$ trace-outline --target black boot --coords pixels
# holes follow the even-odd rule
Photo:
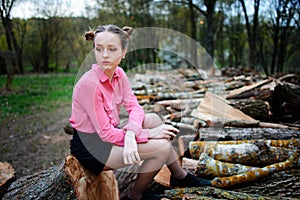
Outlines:
[[[170,179],[170,186],[173,187],[192,187],[207,186],[211,186],[211,181],[206,179],[201,178],[193,175],[189,173],[188,173],[185,178],[181,179],[178,179],[171,176]]]
[[[142,196],[141,199],[142,200],[161,200],[162,196],[159,194],[152,193],[147,191],[145,191]],[[128,196],[125,197],[120,200],[133,200]]]

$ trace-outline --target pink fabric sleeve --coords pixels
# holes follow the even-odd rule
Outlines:
[[[133,92],[130,85],[129,81],[126,75],[125,74],[122,78],[122,82],[124,99],[123,100],[123,104],[125,108],[129,114],[128,124],[124,126],[123,130],[130,130],[135,132],[136,134],[136,138],[138,143],[142,142],[146,142],[148,141],[149,131],[148,129],[142,129],[142,126],[145,115],[143,108],[139,104],[136,97]]]
[[[80,100],[81,104],[85,111],[88,115],[96,131],[101,139],[105,142],[109,142],[119,146],[124,146],[124,141],[125,131],[121,129],[116,128],[111,124],[109,119],[104,108],[102,96],[102,94],[99,89],[99,84],[96,85],[95,83],[88,81],[87,81],[85,85],[80,89],[80,93],[81,94],[76,97]],[[92,99],[93,101],[90,100]]]

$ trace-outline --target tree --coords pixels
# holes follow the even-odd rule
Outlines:
[[[298,25],[299,17],[299,13],[300,5],[299,1],[295,0],[274,0],[273,5],[275,9],[275,15],[272,19],[272,25],[273,35],[272,33],[273,48],[271,66],[271,75],[275,72],[283,72],[283,66],[286,60],[292,56],[296,51],[298,47],[300,38],[299,33],[299,23]]]
[[[40,70],[40,66],[35,66],[37,71],[44,71],[42,72],[47,73],[50,71],[58,71],[59,64],[61,60],[60,58],[62,53],[64,49],[67,45],[67,35],[72,32],[68,28],[67,20],[63,17],[65,12],[67,8],[65,6],[61,6],[64,2],[61,0],[49,1],[45,0],[41,1],[33,0],[36,7],[36,11],[40,17],[35,19],[37,23],[35,26],[37,34],[37,47],[39,47],[38,53],[42,59],[40,60],[37,58],[33,58],[35,64],[42,65]],[[68,60],[65,64],[67,65],[69,62]]]
[[[257,36],[259,23],[259,19],[258,17],[260,5],[260,0],[253,0],[254,7],[254,11],[252,25],[251,25],[245,2],[245,0],[239,0],[240,4],[241,3],[245,19],[245,24],[247,32],[248,38],[248,43],[250,48],[249,51],[249,68],[253,68],[255,67],[257,63],[257,59],[256,59],[258,55],[257,54]]]
[[[190,0],[186,1],[183,1],[183,3],[189,5],[189,6],[191,10],[191,7],[195,8],[197,11],[201,13],[201,15],[205,16],[206,21],[205,26],[206,24],[205,43],[205,47],[209,55],[213,58],[214,56],[214,35],[215,37],[214,26],[215,21],[214,17],[215,13],[215,8],[217,0],[207,0],[199,1],[194,3]],[[202,3],[205,5],[206,9],[207,10],[203,10],[202,7]]]
[[[22,49],[20,48],[18,43],[16,37],[15,33],[13,29],[13,23],[11,17],[11,11],[14,5],[15,1],[16,0],[1,0],[0,11],[0,15],[3,26],[5,30],[6,41],[7,43],[8,51],[15,54],[16,56],[16,60],[14,59],[12,61],[12,65],[6,64],[7,70],[6,68],[7,74],[7,78],[6,89],[9,89],[11,85],[13,75],[17,72],[17,69],[13,66],[16,66],[16,61],[19,67],[19,71],[23,73],[22,53]]]

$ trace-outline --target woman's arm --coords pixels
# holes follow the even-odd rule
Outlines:
[[[100,85],[95,83],[91,81],[87,81],[81,88],[77,94],[76,97],[79,101],[83,109],[86,113],[99,136],[105,142],[109,142],[116,145],[123,146],[124,142],[125,131],[121,129],[115,128],[111,122],[104,107],[105,107],[101,91]]]

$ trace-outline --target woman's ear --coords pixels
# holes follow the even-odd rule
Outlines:
[[[124,49],[122,53],[122,58],[124,59],[127,52],[127,49]]]

